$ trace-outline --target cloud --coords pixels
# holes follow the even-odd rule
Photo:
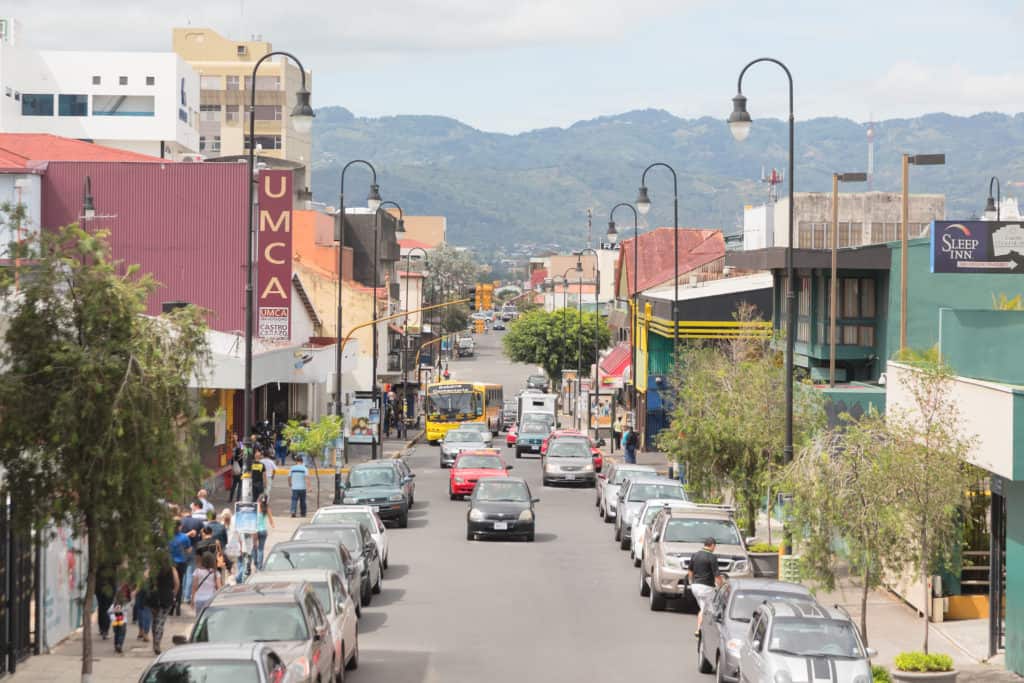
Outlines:
[[[940,111],[958,115],[970,115],[987,111],[1015,112],[1020,110],[1020,104],[1024,99],[1024,73],[997,73],[985,74],[973,72],[958,64],[946,65],[927,65],[911,62],[900,62],[893,65],[880,79],[869,85],[865,94],[876,112],[882,112],[892,116],[908,116]]]

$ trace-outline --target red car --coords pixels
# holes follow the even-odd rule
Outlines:
[[[506,438],[506,446],[510,448],[514,447],[516,444],[517,436],[517,432],[518,424],[513,424],[508,427]]]
[[[593,459],[593,465],[596,472],[601,472],[603,465],[603,454],[599,447],[603,442],[596,442],[591,438],[584,434],[576,430],[563,429],[554,431],[543,441],[540,452],[542,457],[546,454],[549,443],[552,440],[561,438],[580,439],[587,439],[590,446]]]
[[[472,494],[478,480],[489,477],[508,477],[508,470],[512,469],[512,465],[506,465],[496,449],[463,450],[458,456],[450,471],[449,492],[451,501]]]

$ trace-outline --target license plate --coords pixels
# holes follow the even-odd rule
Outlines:
[[[508,528],[508,523],[506,522],[495,522],[494,525],[494,530],[507,530]]]
[[[380,506],[376,505],[375,505],[371,507],[374,513],[375,511],[375,513],[380,511]]]
[[[576,476],[575,474],[571,474],[571,473],[566,475],[566,480],[571,481],[575,480]]]

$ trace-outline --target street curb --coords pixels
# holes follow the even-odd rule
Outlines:
[[[425,430],[421,430],[410,439],[401,450],[393,452],[389,457],[392,459],[399,459],[409,454],[410,452],[424,435]]]

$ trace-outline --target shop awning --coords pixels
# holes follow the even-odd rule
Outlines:
[[[631,362],[631,346],[626,342],[621,342],[609,352],[601,362],[600,366],[602,375],[621,377],[626,368],[628,368]]]

